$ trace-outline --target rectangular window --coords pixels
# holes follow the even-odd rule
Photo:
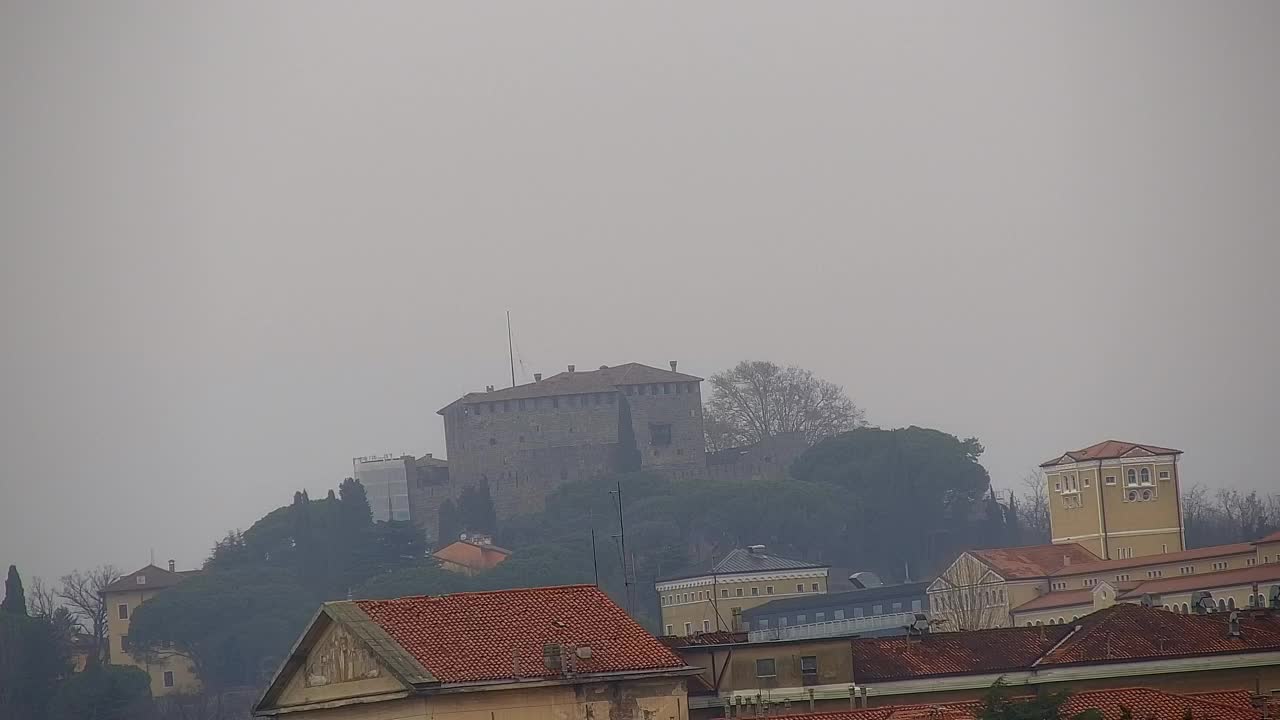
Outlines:
[[[118,619],[125,620],[123,619],[128,619],[128,605],[124,603],[118,604]]]
[[[709,620],[704,619],[702,622],[702,628],[703,632],[710,632],[710,625]]]
[[[721,597],[724,598],[728,598],[729,596],[729,590],[727,589],[721,589]]]
[[[922,604],[921,600],[917,599],[912,601],[912,612],[921,612],[922,608]]]
[[[877,604],[872,607],[873,615],[883,615],[883,605]]]
[[[692,631],[691,629],[692,627],[691,622],[684,622],[684,633],[686,636],[690,635]]]
[[[757,621],[758,629],[767,629],[769,626],[769,620],[766,618],[762,618]]]
[[[672,427],[670,423],[650,423],[649,427],[651,438],[650,444],[656,446],[667,446],[671,445],[672,439]]]
[[[1160,471],[1159,474],[1159,478],[1162,479],[1169,479],[1171,474],[1167,471]]]
[[[853,609],[853,615],[856,619],[864,616],[864,611],[862,607],[857,607]]]
[[[751,595],[754,596],[758,596],[759,594],[759,588],[755,586],[751,587]]]
[[[1149,570],[1147,573],[1149,578],[1158,578],[1162,576],[1162,570],[1157,569],[1155,570]]]
[[[796,624],[805,624],[807,621],[807,615],[803,614],[798,614],[796,618]]]
[[[120,648],[122,652],[127,652],[129,649],[129,636],[126,634],[120,636]]]
[[[1112,486],[1116,484],[1116,476],[1110,475],[1105,477],[1105,484]]]
[[[755,661],[756,671],[757,678],[776,677],[776,670],[774,658],[760,658]]]
[[[1219,570],[1223,570],[1227,569],[1227,562],[1223,561],[1213,562],[1213,568],[1215,571]]]
[[[1054,490],[1057,492],[1061,492],[1062,488],[1062,486],[1060,482],[1055,482],[1054,485]]]
[[[892,612],[900,612],[903,606],[901,602],[893,602],[892,605]]]
[[[1194,574],[1195,570],[1193,565],[1189,565],[1180,567],[1180,574],[1185,575],[1189,575]]]
[[[1128,574],[1119,574],[1115,576],[1117,582],[1121,582],[1128,581],[1130,577]]]
[[[817,656],[801,656],[800,661],[800,667],[802,678],[803,685],[816,685],[818,677],[817,660]]]
[[[778,619],[778,623],[779,627],[785,627],[787,624],[787,620],[785,616],[783,617],[779,617]]]
[[[774,586],[769,585],[771,586],[766,586],[765,591],[767,595],[770,595],[774,594]]]
[[[796,592],[798,593],[802,593],[804,592],[804,588],[803,584],[797,584],[796,587]]]
[[[742,597],[744,594],[743,588],[736,588],[735,591],[735,595],[738,597]]]
[[[137,585],[146,585],[146,576],[142,575],[138,575],[135,580]]]
[[[811,591],[814,592],[819,592],[819,584],[817,583],[812,583],[811,586]]]
[[[826,617],[825,616],[825,612],[815,612],[815,622],[825,622]]]
[[[845,611],[842,609],[836,609],[833,614],[835,620],[841,620],[845,619]]]
[[[1252,566],[1256,565],[1256,558],[1247,558],[1246,561],[1246,565],[1248,566]]]
[[[673,633],[673,627],[670,623],[665,626],[665,634],[670,637]]]
[[[163,674],[163,687],[170,688],[174,687],[174,675],[173,671],[165,671]]]

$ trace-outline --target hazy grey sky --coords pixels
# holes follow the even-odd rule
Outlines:
[[[41,576],[108,561],[130,570],[155,556],[194,567],[227,529],[244,527],[304,486],[316,497],[349,473],[351,456],[392,451],[444,453],[438,407],[508,376],[503,312],[510,307],[526,373],[636,361],[707,375],[745,357],[800,364],[844,385],[876,425],[920,424],[983,440],[995,484],[1006,485],[1052,454],[1112,437],[1184,448],[1186,482],[1278,489],[1273,457],[1278,411],[1280,172],[1280,3],[698,3],[10,2],[0,4],[0,458],[0,560]]]

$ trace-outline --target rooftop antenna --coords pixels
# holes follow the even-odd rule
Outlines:
[[[599,580],[598,561],[596,545],[596,536],[594,526],[592,526],[590,530],[593,565],[594,581],[597,588],[599,587]]]
[[[508,337],[509,353],[509,357],[511,377],[511,386],[514,387],[516,383],[515,381],[514,366],[514,355],[512,337],[510,314],[509,310],[506,311]]]

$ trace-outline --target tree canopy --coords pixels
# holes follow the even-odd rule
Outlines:
[[[25,616],[27,612],[27,604],[21,578],[15,565],[10,565],[5,582],[5,593],[3,601],[0,601],[0,612]]]
[[[817,377],[811,371],[794,366],[782,367],[770,361],[742,361],[732,368],[713,375],[709,380],[710,392],[704,414],[709,450],[719,450],[727,446],[751,444],[776,434],[800,432],[810,444],[865,424],[864,412],[848,397],[840,386]]]

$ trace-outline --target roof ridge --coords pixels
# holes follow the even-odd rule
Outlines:
[[[324,604],[352,602],[388,602],[459,597],[479,595],[489,595],[510,594],[520,592],[544,591],[588,588],[598,590],[603,593],[598,586],[590,583],[578,583],[576,584],[568,584],[519,588],[505,588],[493,590],[473,590],[433,595],[427,594],[403,596],[388,599],[354,598],[348,600],[326,601]]]

